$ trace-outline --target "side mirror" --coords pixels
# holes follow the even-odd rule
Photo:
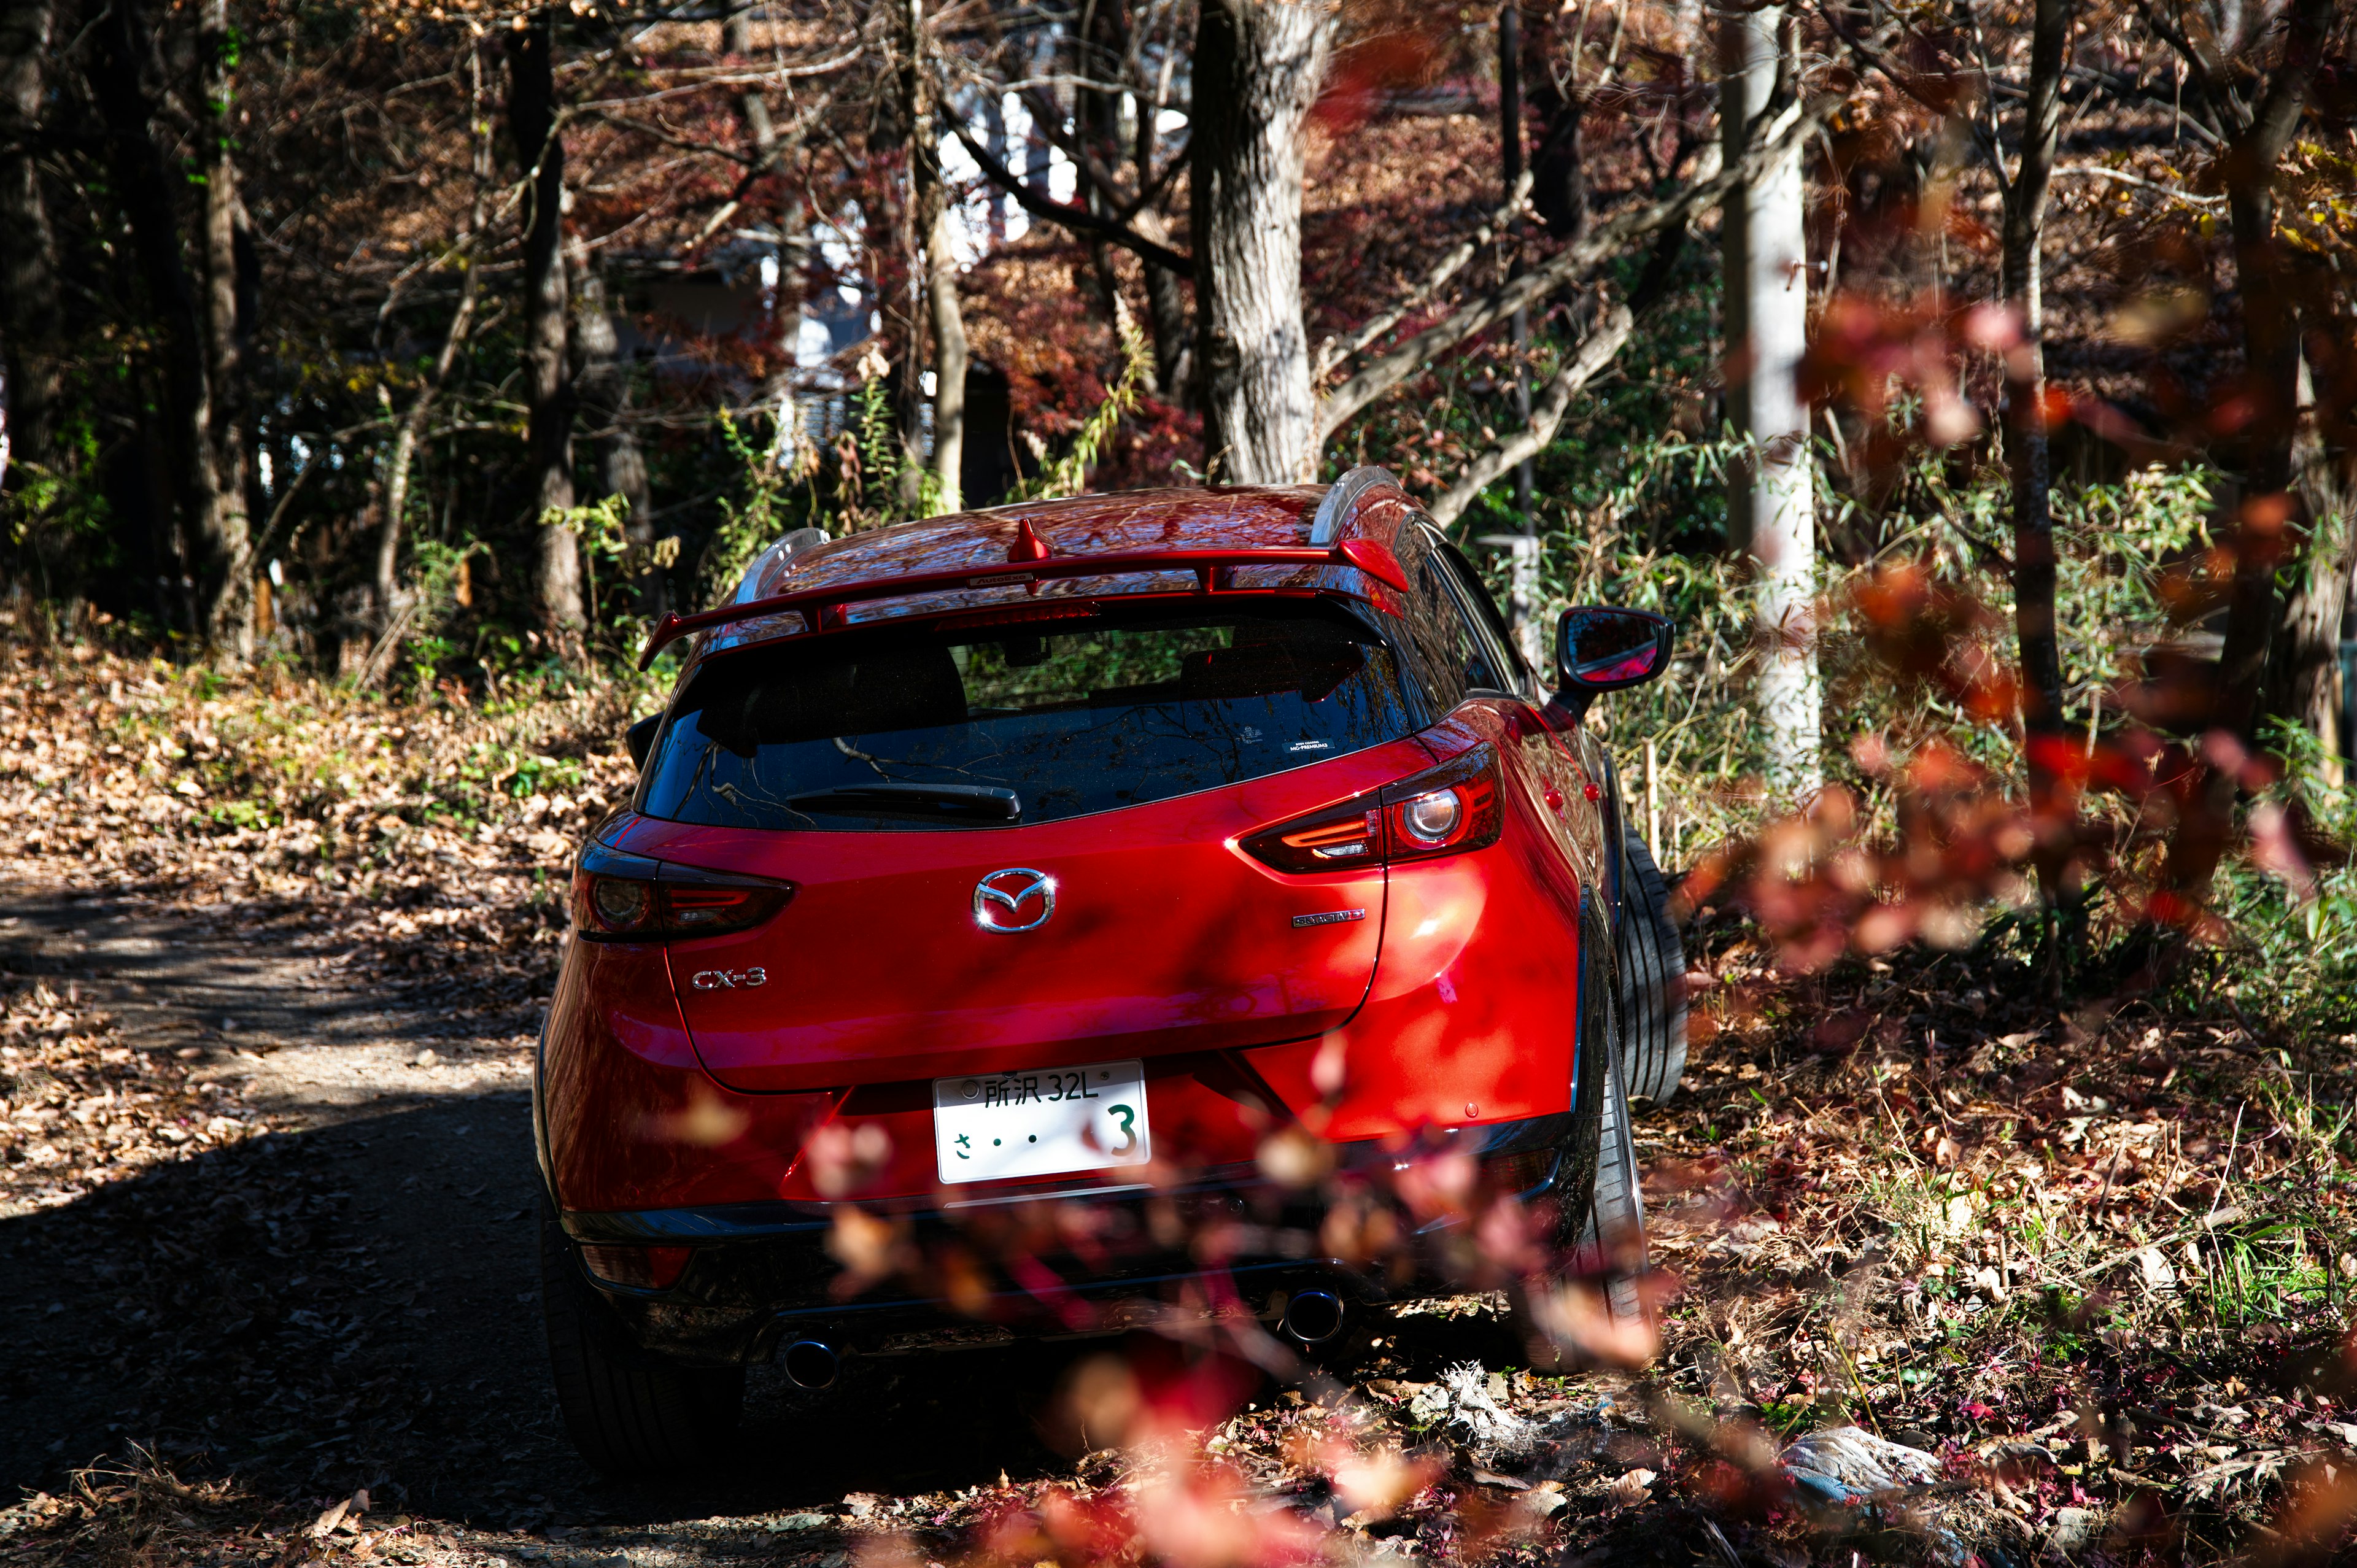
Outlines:
[[[1636,609],[1601,607],[1577,607],[1566,610],[1559,620],[1556,639],[1556,671],[1562,702],[1580,713],[1596,693],[1641,683],[1658,676],[1670,666],[1675,624],[1662,615]]]
[[[660,711],[632,724],[626,732],[626,746],[636,768],[642,772],[664,714]]]

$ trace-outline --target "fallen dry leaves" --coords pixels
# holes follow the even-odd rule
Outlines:
[[[80,1002],[74,990],[37,983],[0,993],[0,1218],[77,1201],[101,1184],[126,1178],[154,1165],[218,1148],[269,1130],[270,1120],[246,1105],[235,1085],[193,1079],[188,1059],[202,1052],[121,1039],[113,1018]]]
[[[414,700],[362,693],[268,666],[231,677],[79,643],[57,648],[11,640],[0,647],[0,874],[22,882],[117,892],[187,911],[231,905],[280,911],[303,929],[308,946],[371,973],[450,979],[479,998],[525,1002],[544,993],[555,972],[565,865],[581,834],[626,800],[635,775],[619,740],[630,716],[661,702],[645,682],[513,683],[501,696],[470,701],[455,689]]]
[[[1638,1116],[1657,1266],[1679,1288],[1662,1309],[1660,1357],[1632,1374],[1491,1374],[1489,1402],[1530,1427],[1528,1446],[1479,1455],[1453,1419],[1443,1371],[1474,1354],[1499,1369],[1517,1356],[1501,1297],[1388,1318],[1338,1379],[1235,1400],[1128,1448],[1095,1449],[1064,1473],[907,1497],[870,1496],[727,1528],[794,1562],[988,1567],[1139,1560],[1212,1565],[1407,1558],[1500,1564],[1564,1560],[1847,1562],[1853,1550],[1921,1555],[1942,1541],[2034,1543],[2059,1558],[2225,1560],[2280,1527],[2312,1543],[2341,1538],[2357,1438],[2357,1359],[2344,1339],[2346,1294],[2357,1278],[2346,1115],[2357,1036],[2274,1033],[2227,1004],[2041,1001],[2037,976],[1990,954],[1899,948],[1793,978],[1748,921],[1706,908],[1695,933],[1695,1041],[1686,1092]],[[235,682],[102,651],[0,649],[0,853],[18,877],[113,889],[182,908],[266,908],[303,941],[363,972],[444,985],[493,1005],[529,1005],[554,973],[565,846],[625,794],[630,772],[614,740],[638,695],[619,688],[562,689],[486,707],[361,698],[266,671]],[[19,984],[0,999],[0,1198],[10,1209],[65,1203],[116,1176],[248,1136],[263,1125],[228,1090],[192,1082],[174,1053],[135,1049],[70,991]],[[349,1498],[236,1502],[233,1487],[124,1466],[0,1515],[0,1552],[15,1562],[513,1561],[543,1551],[415,1520],[382,1520]],[[1782,1437],[1846,1421],[1936,1455],[1950,1478],[1884,1509],[1798,1508],[1773,1464]],[[537,1538],[590,1552],[628,1531],[583,1522]]]

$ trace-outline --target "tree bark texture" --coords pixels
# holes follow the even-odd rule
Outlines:
[[[524,341],[532,495],[535,517],[540,519],[534,580],[537,608],[544,629],[563,651],[576,647],[586,625],[579,553],[573,529],[548,515],[575,506],[571,443],[575,402],[568,360],[568,295],[563,244],[564,150],[555,118],[553,12],[544,9],[533,13],[526,28],[511,36],[511,131],[529,183],[527,223],[523,239]]]
[[[2275,235],[2274,174],[2297,127],[2324,42],[2334,0],[2297,0],[2289,16],[2282,59],[2256,108],[2227,144],[2224,169],[2243,322],[2247,392],[2255,406],[2244,469],[2246,502],[2237,541],[2237,558],[2221,662],[2221,705],[2215,722],[2247,743],[2255,740],[2268,650],[2276,632],[2275,574],[2293,539],[2291,499],[2299,357],[2298,306]],[[2221,81],[2211,89],[2222,101],[2229,85]]]
[[[214,453],[215,483],[201,530],[212,567],[206,591],[206,631],[211,647],[240,660],[252,658],[253,635],[253,533],[248,510],[247,395],[250,315],[240,312],[240,230],[242,214],[231,133],[236,43],[231,31],[226,0],[202,0],[198,35],[204,121],[203,267],[209,418],[207,435]]]
[[[2303,573],[2286,607],[2270,668],[2266,706],[2309,728],[2321,745],[2324,782],[2338,789],[2346,779],[2341,750],[2352,738],[2343,730],[2337,688],[2341,633],[2348,606],[2357,548],[2357,457],[2326,441],[2308,367],[2303,357],[2297,392],[2299,423],[2293,448],[2293,480],[2309,531]]]
[[[962,474],[968,345],[957,290],[957,267],[952,246],[946,188],[940,156],[937,98],[930,58],[932,46],[921,0],[903,0],[906,30],[903,41],[903,96],[909,112],[910,223],[922,249],[922,289],[928,310],[934,364],[932,469],[937,489],[936,505],[942,514],[963,510]]]
[[[1227,483],[1290,484],[1312,479],[1318,457],[1318,410],[1313,394],[1300,285],[1303,126],[1318,91],[1331,44],[1330,13],[1317,0],[1206,0],[1201,6],[1193,70],[1192,221],[1199,327],[1197,360],[1201,384],[1207,470]]]
[[[1750,462],[1729,467],[1728,499],[1729,542],[1753,557],[1760,659],[1757,690],[1770,789],[1785,803],[1804,802],[1821,788],[1821,693],[1816,653],[1813,472],[1807,448],[1810,412],[1797,392],[1797,371],[1806,348],[1807,285],[1803,184],[1798,142],[1730,189],[1721,209],[1728,403],[1733,424],[1753,444]],[[1746,152],[1751,122],[1770,108],[1782,63],[1793,46],[1792,23],[1779,9],[1727,13],[1721,24],[1721,112],[1725,162],[1733,166]]]
[[[1191,305],[1179,274],[1148,263],[1142,266],[1156,364],[1155,392],[1166,400],[1182,397],[1191,380]],[[1151,98],[1141,91],[1134,96],[1135,125],[1132,153],[1139,200],[1130,223],[1141,235],[1168,249],[1173,238],[1157,208],[1159,182],[1167,177],[1168,170],[1157,170],[1161,143],[1158,118],[1167,98],[1173,59],[1167,56],[1159,87]]]
[[[2033,736],[2060,734],[2064,724],[2056,621],[2056,563],[2050,509],[2050,451],[2043,412],[2042,227],[2061,126],[2061,81],[2067,59],[2072,0],[2036,0],[2030,71],[2018,169],[2006,191],[2001,282],[2003,295],[2020,314],[2025,340],[2020,371],[2007,390],[2007,437],[2012,491],[2017,629],[2023,671],[2022,705],[2026,728]],[[2031,757],[2032,779],[2040,772],[2040,759]]]
[[[2015,596],[2025,755],[2032,814],[2042,831],[2032,854],[2043,898],[2050,908],[2064,899],[2063,875],[2074,809],[2057,799],[2058,756],[2065,724],[2056,608],[2057,564],[2050,506],[2050,450],[2045,417],[2041,247],[2043,222],[2061,127],[2062,82],[2073,9],[2072,0],[2036,0],[2019,158],[2009,184],[2005,182],[2001,291],[2020,316],[2024,342],[2006,400],[2007,453],[2012,495]]]
[[[211,440],[212,419],[201,308],[185,261],[173,184],[151,127],[152,105],[143,76],[147,53],[132,0],[112,0],[91,20],[96,42],[89,80],[104,124],[109,155],[147,309],[159,328],[164,440],[174,552],[182,571],[178,595],[193,632],[202,635],[209,629],[210,584],[220,564],[206,558],[206,523],[215,517],[221,481]]]
[[[1156,392],[1165,399],[1182,397],[1191,378],[1192,324],[1185,281],[1178,274],[1148,261],[1142,265],[1156,363]],[[1132,217],[1132,227],[1147,240],[1167,248],[1173,239],[1159,212],[1149,202]],[[1151,105],[1141,105],[1141,113],[1151,113]]]
[[[619,360],[619,342],[602,269],[576,240],[570,252],[569,269],[576,283],[574,341],[579,403],[596,445],[601,494],[621,497],[628,507],[625,540],[646,537],[653,508],[644,456],[630,420],[630,392],[628,370]],[[626,565],[635,575],[633,601],[642,610],[648,596],[649,563],[642,549],[632,553]]]
[[[1520,0],[1506,0],[1498,16],[1501,172],[1501,188],[1509,199],[1520,186],[1524,170],[1521,54]],[[1530,572],[1535,562],[1535,552],[1525,550],[1517,552],[1512,611],[1514,630],[1523,643],[1526,655],[1544,645],[1544,639],[1530,613],[1537,599]],[[1532,424],[1533,408],[1528,361],[1529,316],[1527,306],[1516,308],[1511,319],[1510,339],[1513,357],[1514,403],[1517,419],[1526,429]],[[1533,508],[1535,446],[1515,464],[1514,504],[1523,534],[1536,532]],[[1533,657],[1534,668],[1545,668],[1545,660]]]
[[[60,317],[56,236],[44,199],[34,145],[41,124],[46,63],[55,25],[55,0],[0,0],[0,341],[5,350],[6,433],[14,463],[45,470],[51,464],[54,424],[61,385],[57,341]]]

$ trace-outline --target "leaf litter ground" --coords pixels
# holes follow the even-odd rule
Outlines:
[[[0,924],[0,1304],[11,1322],[0,1406],[12,1506],[0,1515],[0,1557],[27,1563],[801,1563],[814,1568],[1118,1560],[1544,1562],[2173,1561],[2279,1556],[2346,1511],[2357,1367],[2348,1352],[2347,1090],[2357,1038],[2273,1033],[2237,1011],[2040,1003],[2034,975],[1986,954],[1906,952],[1793,980],[1737,915],[1705,908],[1691,929],[1696,1039],[1685,1092],[1637,1116],[1657,1266],[1675,1276],[1658,1360],[1640,1373],[1534,1374],[1498,1303],[1474,1297],[1390,1321],[1337,1378],[1256,1390],[1245,1409],[1155,1452],[1059,1449],[1049,1393],[1081,1352],[1049,1346],[870,1365],[820,1400],[759,1374],[735,1460],[683,1491],[598,1485],[565,1448],[539,1363],[522,1069],[559,951],[565,851],[629,786],[615,744],[630,693],[603,687],[520,694],[498,705],[374,701],[273,672],[231,682],[104,652],[10,648],[0,668],[0,810],[12,891]],[[1936,1455],[1944,1477],[1872,1509],[1811,1510],[1784,1490],[1773,1457],[1790,1437],[1846,1422]],[[231,1019],[203,977],[261,953],[278,963]],[[1171,1475],[1192,1501],[1250,1530],[1166,1538]],[[1469,1421],[1469,1400],[1522,1425],[1503,1449]],[[273,1068],[337,1051],[341,1076]]]

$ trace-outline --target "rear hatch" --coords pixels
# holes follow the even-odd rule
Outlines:
[[[1365,996],[1381,943],[1383,869],[1281,876],[1237,849],[1239,836],[1414,770],[1424,756],[1390,651],[1370,628],[1329,600],[1147,607],[1040,607],[1056,618],[863,629],[730,652],[706,660],[674,703],[648,768],[630,848],[678,864],[791,881],[797,891],[781,913],[751,931],[673,942],[673,982],[701,1058],[731,1089],[796,1090],[1112,1060],[1309,1037],[1346,1021]]]

